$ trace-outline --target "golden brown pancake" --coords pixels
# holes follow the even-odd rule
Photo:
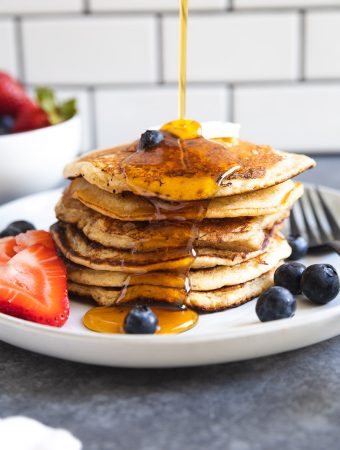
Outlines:
[[[138,273],[142,271],[167,270],[182,268],[193,262],[192,268],[209,268],[219,265],[234,265],[259,255],[265,251],[267,247],[266,241],[262,248],[253,252],[246,252],[242,253],[221,249],[197,248],[197,258],[189,258],[187,250],[179,249],[170,249],[166,251],[139,253],[106,247],[91,241],[73,225],[58,222],[51,227],[51,234],[59,250],[65,258],[76,264],[97,270],[106,270],[115,272]]]
[[[73,224],[91,240],[106,246],[121,249],[129,249],[138,252],[152,251],[186,245],[191,232],[189,221],[181,224],[164,221],[150,223],[145,221],[141,222],[127,222],[109,218],[90,209],[77,200],[71,198],[67,191],[56,206],[56,214],[58,219],[63,222]],[[264,216],[205,220],[199,224],[199,233],[198,238],[195,242],[195,247],[221,248],[236,252],[242,252],[258,250],[262,247],[266,234],[266,230],[271,230],[275,224],[280,223],[289,215],[289,211],[285,210],[278,213]]]
[[[228,148],[230,155],[241,167],[222,182],[217,191],[216,197],[222,197],[234,195],[264,188],[281,183],[293,177],[314,166],[315,162],[307,156],[278,151],[268,146],[252,144],[241,140],[239,144]],[[83,177],[90,183],[107,192],[119,194],[126,191],[133,191],[133,187],[129,185],[123,172],[122,166],[126,159],[137,151],[139,140],[127,145],[92,152],[67,165],[64,171],[64,177],[71,178]],[[158,193],[152,193],[148,190],[142,193],[139,189],[139,194],[146,196],[157,195],[162,198],[167,198]],[[169,170],[167,177],[177,177],[177,174]],[[191,146],[191,140],[181,145]],[[196,198],[186,198],[186,200],[196,200]]]
[[[281,184],[249,193],[226,197],[216,198],[212,199],[208,207],[206,215],[206,219],[215,219],[235,217],[244,217],[275,214],[291,208],[294,202],[303,195],[303,185],[289,180]],[[154,206],[145,198],[130,193],[118,194],[110,194],[87,182],[80,178],[73,181],[68,189],[65,193],[62,202],[68,203],[68,196],[78,200],[89,208],[106,216],[123,221],[138,221],[155,220],[159,221],[167,218],[154,211]],[[198,206],[196,202],[189,202],[186,211],[187,218],[196,218]],[[163,202],[168,210],[173,210],[175,220],[177,216],[176,204],[167,202]]]
[[[289,256],[292,251],[285,239],[281,236],[276,236],[271,239],[268,247],[265,252],[260,255],[231,266],[217,266],[210,269],[190,270],[189,275],[189,280],[192,290],[199,291],[206,291],[218,289],[225,286],[231,286],[236,284],[243,283],[256,278],[276,267],[279,261]],[[71,281],[82,284],[105,287],[123,287],[129,280],[129,286],[134,286],[138,284],[145,286],[159,286],[159,279],[156,272],[147,274],[142,277],[133,277],[129,274],[120,272],[104,271],[94,270],[72,265],[68,267],[68,277]],[[161,281],[164,286],[172,286],[171,273],[164,272],[162,275]]]
[[[185,303],[188,307],[204,312],[214,312],[236,307],[256,297],[273,285],[273,275],[276,269],[276,268],[253,280],[249,281],[245,283],[226,287],[207,292],[191,291],[188,296]],[[120,294],[120,288],[109,288],[85,285],[69,281],[69,291],[79,296],[92,299],[98,304],[104,306],[112,306],[116,304]],[[152,303],[152,298],[149,299]]]
[[[281,261],[276,268],[255,279],[242,284],[224,287],[213,291],[204,292],[192,291],[188,296],[186,302],[186,306],[202,312],[213,312],[225,310],[239,306],[257,297],[263,292],[270,288],[273,284],[273,278],[275,271],[282,263]]]

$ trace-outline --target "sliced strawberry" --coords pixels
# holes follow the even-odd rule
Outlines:
[[[15,238],[11,237],[7,237],[0,239],[0,265],[6,264],[15,254],[16,253],[15,249],[16,243]]]
[[[69,315],[69,302],[67,294],[67,286],[65,266],[54,250],[46,247],[40,244],[36,244],[21,251],[10,259],[10,261],[5,265],[0,266],[0,311],[4,313],[38,323],[60,327],[65,323]]]
[[[30,230],[20,234],[15,237],[16,245],[14,249],[16,253],[21,251],[28,247],[32,246],[36,244],[40,244],[44,246],[53,250],[55,249],[54,241],[53,241],[51,236],[48,232],[41,230]]]

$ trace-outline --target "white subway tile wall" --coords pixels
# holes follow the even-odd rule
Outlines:
[[[157,47],[156,20],[152,17],[135,17],[93,18],[84,16],[75,18],[40,19],[26,19],[23,24],[23,44],[26,80],[30,83],[80,83],[84,84],[94,82],[100,83],[123,82],[157,82]]]
[[[14,75],[18,75],[17,65],[16,44],[15,27],[15,23],[9,20],[0,20],[0,67]]]
[[[276,80],[295,80],[298,76],[299,23],[298,16],[293,13],[273,14],[264,13],[260,15],[238,14],[231,14],[191,17],[189,23],[188,58],[188,81],[203,81],[208,80],[217,81]],[[178,38],[178,21],[177,17],[164,18],[164,75],[166,81],[173,81],[177,79]]]
[[[235,8],[264,8],[268,7],[273,8],[298,7],[320,7],[335,6],[340,5],[340,0],[234,0],[234,4]]]
[[[329,12],[312,12],[307,14],[306,21],[306,76],[311,79],[326,78],[331,78],[340,79],[340,12],[331,11]],[[322,30],[322,39],[320,39],[320,30]]]
[[[312,152],[340,152],[340,0],[190,0],[191,11],[189,24],[188,63],[188,116],[200,120],[232,120],[241,122],[243,137],[264,143],[270,143],[284,149]],[[83,121],[83,149],[113,145],[136,138],[146,127],[177,118],[177,92],[178,0],[0,0],[0,70],[5,70],[18,77],[31,89],[40,84],[52,85],[63,99],[72,95],[77,97]]]
[[[302,84],[293,86],[280,86],[270,87],[266,86],[250,87],[237,87],[235,94],[235,120],[243,124],[242,133],[245,139],[261,143],[267,143],[290,150],[296,150],[322,152],[327,141],[327,151],[339,151],[340,137],[340,86],[324,85],[310,85]]]
[[[160,125],[177,116],[177,87],[166,87],[160,86],[151,88],[107,89],[100,89],[96,92],[97,126],[98,147],[106,147],[136,139],[147,127]],[[198,121],[223,120],[229,116],[229,91],[224,87],[211,88],[205,87],[194,87],[188,89],[188,117],[193,117]]]
[[[0,0],[0,13],[16,14],[37,13],[46,13],[69,12],[79,12],[83,11],[83,0]]]

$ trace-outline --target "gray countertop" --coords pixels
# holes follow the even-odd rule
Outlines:
[[[284,354],[244,362],[195,368],[159,370],[130,370],[90,366],[67,362],[34,354],[0,342],[0,417],[21,414],[36,418],[51,426],[67,428],[83,441],[84,450],[269,450],[307,450],[339,449],[340,427],[340,336],[329,341],[304,349]],[[318,168],[300,177],[307,181],[340,188],[340,157],[323,157],[318,159]]]

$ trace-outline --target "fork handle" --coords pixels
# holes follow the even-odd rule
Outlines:
[[[337,241],[333,241],[328,243],[327,245],[333,249],[339,256],[340,254],[340,242],[338,239]]]

